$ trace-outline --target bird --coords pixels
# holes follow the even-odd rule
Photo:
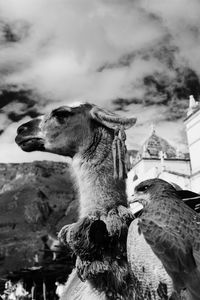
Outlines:
[[[143,204],[143,210],[138,219],[138,232],[143,235],[144,238],[154,253],[161,262],[165,270],[172,280],[174,289],[178,294],[185,289],[190,300],[200,300],[200,216],[182,201],[181,197],[174,187],[164,180],[157,178],[153,179],[145,180],[135,187],[134,192],[134,201]]]

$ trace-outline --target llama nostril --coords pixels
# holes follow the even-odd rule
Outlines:
[[[20,126],[17,130],[17,134],[21,134],[25,131],[27,130],[27,126],[25,126],[24,124]]]

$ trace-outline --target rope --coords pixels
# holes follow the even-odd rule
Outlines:
[[[127,160],[127,151],[125,143],[126,139],[126,136],[125,131],[123,126],[116,128],[114,134],[114,139],[112,145],[113,163],[114,173],[113,175],[114,179],[123,179],[127,178],[127,168],[126,164]]]
[[[123,172],[124,174],[123,169],[124,169],[123,166],[123,159],[122,146],[122,142],[119,137],[117,141],[118,158],[118,177],[119,179],[123,179]]]
[[[113,175],[114,179],[117,179],[118,178],[117,163],[117,145],[118,137],[119,129],[115,129],[115,135],[112,145],[113,162],[114,173]]]
[[[126,145],[125,143],[126,139],[126,134],[123,126],[122,126],[120,131],[122,144],[122,149],[123,165],[123,179],[127,178],[127,174],[128,170],[127,171],[128,155]]]

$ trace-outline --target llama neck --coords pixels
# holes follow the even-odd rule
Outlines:
[[[94,140],[94,142],[87,151],[74,157],[72,165],[74,169],[79,190],[80,194],[80,217],[83,217],[87,215],[92,214],[97,211],[101,213],[107,213],[110,209],[115,207],[121,205],[127,206],[127,199],[125,191],[125,181],[116,179],[113,178],[113,166],[112,147],[113,135],[105,130],[102,130],[101,133],[98,133]]]

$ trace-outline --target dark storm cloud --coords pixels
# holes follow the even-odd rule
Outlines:
[[[27,117],[33,118],[38,116],[41,115],[42,109],[41,105],[39,103],[39,97],[35,95],[34,95],[33,91],[20,89],[14,86],[5,86],[7,87],[2,87],[0,93],[0,135],[3,134],[5,129],[13,122],[17,122]]]
[[[10,121],[16,122],[20,120],[26,116],[35,117],[36,117],[40,114],[37,108],[37,102],[36,98],[31,91],[25,90],[20,90],[15,87],[5,87],[7,88],[2,88],[0,92],[0,111],[1,113],[5,113]]]
[[[199,95],[200,57],[200,20],[199,16],[200,6],[199,0],[175,0],[171,1],[149,0],[83,0],[56,1],[52,0],[0,0],[0,89],[12,85],[17,86],[18,90],[32,91],[32,93],[40,96],[35,99],[29,94],[25,102],[11,100],[5,100],[11,98],[0,97],[1,106],[5,105],[0,116],[0,129],[8,127],[9,122],[18,120],[26,115],[33,116],[42,109],[47,111],[60,104],[86,100],[103,105],[112,105],[110,100],[123,101],[134,103],[169,105],[171,110],[166,117],[170,119],[170,113],[173,114],[173,118],[179,117],[185,110],[186,102],[184,98],[192,93],[197,100]],[[36,105],[31,106],[32,100],[36,101]]]
[[[197,12],[200,8],[200,3],[195,0],[190,1],[186,0],[177,0],[165,2],[156,0],[148,1],[144,0],[136,1],[112,1],[72,0],[68,1],[38,0],[27,1],[23,0],[0,0],[1,18],[3,20],[2,31],[4,46],[0,51],[0,68],[4,83],[22,85],[46,95],[70,102],[85,99],[100,102],[118,98],[141,98],[146,94],[145,77],[158,73],[167,80],[176,80],[176,68],[190,68],[198,77],[200,64],[199,54],[200,48],[199,43],[200,35],[199,31],[200,23]]]
[[[0,24],[0,39],[1,43],[7,44],[12,43],[22,42],[29,34],[29,31],[30,27],[28,22],[26,22],[18,20],[18,21],[11,22],[1,21]]]

